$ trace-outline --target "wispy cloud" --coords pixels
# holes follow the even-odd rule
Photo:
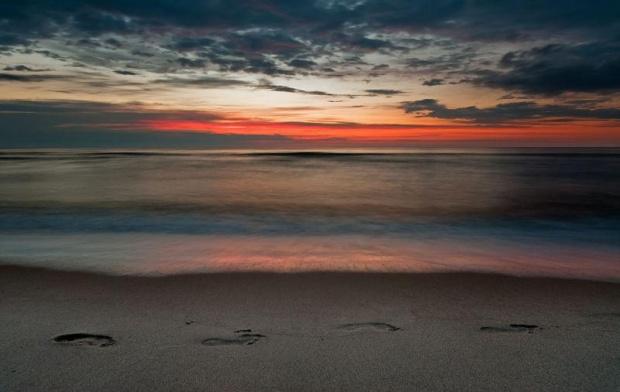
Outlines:
[[[499,104],[495,106],[486,108],[479,108],[475,106],[456,108],[449,108],[434,99],[425,99],[403,103],[404,113],[412,113],[419,117],[428,117],[453,120],[459,120],[479,124],[503,124],[513,122],[521,122],[533,120],[546,120],[550,119],[567,121],[573,121],[581,119],[611,120],[620,121],[620,108],[581,108],[569,105],[558,105],[540,104],[530,101]]]

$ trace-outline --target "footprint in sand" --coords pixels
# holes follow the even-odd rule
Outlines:
[[[266,337],[266,336],[259,334],[247,333],[243,333],[233,337],[219,338],[209,338],[202,341],[202,345],[209,346],[217,346],[240,345],[251,345]],[[251,330],[239,330],[234,333],[245,332],[251,332]]]
[[[393,332],[400,331],[403,329],[393,325],[385,323],[380,323],[372,322],[370,323],[356,323],[344,324],[338,327],[339,330],[355,332],[358,331],[366,331],[389,332]]]
[[[485,326],[480,328],[480,332],[493,333],[533,333],[542,329],[536,325],[522,324],[508,324],[510,325],[492,326]]]
[[[100,335],[80,333],[72,334],[61,335],[54,338],[54,342],[65,345],[81,346],[98,347],[107,347],[116,344],[116,342],[112,337],[104,335]]]

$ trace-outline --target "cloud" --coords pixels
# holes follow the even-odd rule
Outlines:
[[[261,30],[237,34],[226,36],[227,40],[227,47],[247,54],[252,53],[261,55],[268,54],[273,54],[287,56],[297,55],[307,50],[306,45],[293,37],[286,32],[281,30],[267,29],[261,29]]]
[[[17,127],[8,129],[4,126],[0,130],[3,139],[0,143],[1,148],[140,148],[192,148],[242,148],[255,147],[266,144],[270,145],[289,144],[294,140],[280,135],[220,134],[205,132],[190,132],[178,131],[172,132],[146,131],[142,130],[133,132],[97,129],[92,129],[87,132],[81,130],[63,129],[52,131],[40,128],[33,128],[31,122],[25,120],[17,126],[28,127],[20,131]]]
[[[308,90],[299,89],[286,86],[276,85],[263,85],[258,88],[279,92],[284,92],[302,94],[307,95],[330,96],[338,96],[338,94],[333,94],[326,92],[322,91]]]
[[[18,45],[23,46],[27,46],[31,44],[31,42],[27,39],[17,34],[3,34],[1,35],[0,36],[0,47],[16,46]]]
[[[141,57],[151,58],[155,56],[153,53],[146,52],[141,50],[134,50],[130,52],[133,55]]]
[[[210,47],[216,43],[217,41],[213,39],[205,37],[177,37],[172,44],[166,46],[170,49],[179,52],[193,51],[198,50],[203,50]]]
[[[476,53],[466,50],[461,50],[457,48],[450,53],[438,56],[433,56],[421,58],[419,57],[410,58],[405,61],[406,66],[417,71],[424,70],[429,70],[433,72],[444,71],[454,71],[460,69],[464,69],[472,63],[476,58]]]
[[[373,95],[383,95],[390,96],[402,94],[404,93],[403,91],[390,89],[368,89],[364,91],[366,92]]]
[[[216,88],[232,87],[249,85],[251,83],[241,80],[227,78],[213,77],[179,78],[181,77],[170,77],[165,79],[156,79],[150,83],[168,85],[178,87],[183,87]]]
[[[73,0],[26,0],[4,4],[0,8],[0,52],[20,50],[35,43],[49,54],[90,65],[101,66],[102,59],[108,62],[105,66],[117,68],[127,65],[134,56],[134,67],[141,71],[159,72],[173,64],[185,68],[202,68],[229,73],[244,73],[274,76],[348,76],[368,71],[356,68],[363,62],[371,66],[381,65],[376,55],[397,57],[408,73],[468,72],[480,55],[465,45],[471,42],[510,42],[517,45],[547,36],[577,42],[597,42],[620,35],[620,7],[617,2],[606,0],[547,0],[520,2],[509,0],[486,1],[480,0],[365,0],[361,1],[339,0],[255,0],[177,2],[165,0],[106,1],[88,0],[77,2]],[[534,90],[537,83],[524,80],[524,75],[516,65],[512,73],[491,69],[475,76],[477,85],[507,89]],[[598,71],[612,74],[617,70],[613,62],[607,66],[596,63],[580,72]],[[66,37],[71,37],[71,46],[80,45],[80,52],[65,45]],[[404,64],[402,57],[406,52],[415,55]],[[354,54],[363,57],[357,62],[352,60]],[[585,91],[584,87],[566,91]],[[112,58],[111,51],[119,56]]]
[[[286,75],[295,75],[297,71],[284,69],[273,61],[263,56],[248,59],[238,58],[232,58],[225,56],[210,55],[209,59],[214,65],[218,66],[218,70],[222,72],[258,74],[262,74],[271,76]]]
[[[269,80],[262,79],[257,87],[259,89],[269,90],[279,92],[293,93],[306,95],[329,96],[341,96],[338,94],[334,94],[322,91],[318,91],[308,90],[299,89],[287,86],[279,85],[272,84]]]
[[[119,49],[123,47],[124,45],[118,40],[114,38],[109,38],[104,41],[105,46],[106,45],[112,48]]]
[[[19,2],[10,2],[2,6],[5,32],[26,34],[33,38],[54,34],[59,29],[68,28],[93,35],[113,32],[120,34],[143,34],[157,32],[207,29],[212,32],[246,31],[250,38],[259,29],[306,31],[316,37],[326,37],[335,32],[354,31],[359,25],[368,31],[394,31],[425,32],[431,29],[440,30],[447,35],[470,39],[519,40],[519,32],[588,30],[592,32],[606,33],[615,28],[620,15],[620,7],[617,2],[606,0],[547,0],[520,2],[509,0],[486,1],[448,0],[382,0],[348,1],[266,0],[259,2],[253,0],[177,2],[162,0],[137,0],[129,2],[121,0],[110,0],[103,2],[95,0],[58,0],[52,3],[45,0],[27,0]],[[210,45],[211,41],[198,42],[205,37],[184,36],[185,41],[174,45],[179,49]],[[264,39],[260,38],[248,44],[266,51],[276,48]],[[357,46],[375,49],[380,39],[357,34],[371,41],[360,41]],[[274,33],[274,40],[279,40],[278,33]]]
[[[0,114],[4,120],[0,124],[0,148],[211,148],[238,148],[264,146],[289,146],[292,142],[301,147],[305,142],[297,136],[286,136],[285,131],[300,135],[313,130],[337,132],[343,131],[342,143],[347,142],[346,131],[352,129],[380,130],[384,131],[397,130],[426,129],[435,126],[420,124],[368,124],[353,122],[290,121],[278,122],[257,120],[211,112],[184,110],[153,110],[138,102],[123,104],[81,101],[34,101],[8,100],[0,102]],[[306,107],[285,108],[285,110],[301,110],[312,109]],[[468,125],[453,125],[445,128],[468,128]],[[231,126],[237,130],[234,134],[226,132]],[[323,140],[334,140],[334,136],[326,136]],[[247,134],[242,129],[248,129]]]
[[[305,69],[311,69],[318,65],[316,62],[309,60],[298,59],[294,59],[287,64],[291,67]]]
[[[0,113],[2,117],[0,124],[0,148],[185,148],[203,148],[250,147],[260,143],[288,143],[292,139],[279,135],[221,134],[209,133],[208,129],[202,132],[188,132],[181,130],[173,132],[153,131],[145,129],[140,125],[141,121],[161,119],[170,120],[188,120],[209,122],[222,120],[222,116],[213,113],[192,111],[150,110],[135,104],[127,105],[80,101],[13,101],[0,101]]]
[[[0,56],[29,65],[3,65],[0,81],[5,87],[10,83],[44,94],[75,92],[140,99],[148,92],[176,89],[209,89],[247,87],[278,92],[328,98],[355,97],[341,92],[354,91],[365,95],[398,96],[410,85],[438,86],[458,98],[492,88],[518,102],[485,108],[448,108],[434,100],[418,113],[464,122],[499,123],[548,118],[606,118],[614,113],[597,105],[586,107],[566,102],[551,106],[522,102],[543,97],[585,99],[619,93],[620,89],[620,2],[607,0],[550,0],[528,1],[500,0],[240,0],[234,1],[104,0],[24,0],[4,2],[0,7]],[[338,90],[298,88],[318,79],[323,87],[327,78],[337,82]],[[48,67],[63,70],[61,75],[38,73]],[[181,99],[176,92],[161,97],[168,102]],[[109,77],[114,74],[129,76],[142,75],[152,83],[129,77]],[[277,83],[256,83],[256,79],[267,77]],[[420,106],[422,101],[409,102],[411,111]],[[204,97],[186,94],[195,103]],[[67,81],[61,88],[50,82]],[[372,78],[374,85],[362,85]],[[371,86],[385,87],[364,90]]]
[[[502,124],[535,120],[560,119],[572,121],[582,119],[613,120],[620,120],[620,109],[614,108],[583,108],[567,105],[541,105],[530,101],[499,104],[493,107],[481,108],[474,106],[451,109],[433,99],[423,99],[423,100],[404,102],[403,107],[405,113],[412,113],[419,117],[427,117],[462,121],[479,124]]]
[[[446,84],[444,79],[434,78],[433,78],[428,80],[427,80],[422,83],[425,86],[437,86]]]
[[[37,69],[29,67],[25,65],[16,65],[14,66],[7,66],[2,70],[7,71],[30,72],[41,72],[50,71],[50,69]]]
[[[376,52],[380,53],[403,52],[408,52],[409,48],[405,46],[396,45],[389,40],[376,38],[371,38],[362,34],[352,35],[338,32],[331,36],[331,40],[341,46],[343,51],[348,51],[364,53],[371,53]]]
[[[138,75],[138,73],[132,72],[133,71],[121,70],[115,70],[114,73],[122,75]]]
[[[496,70],[491,70],[479,72],[477,77],[473,79],[473,83],[481,86],[546,96],[556,96],[567,92],[588,93],[610,93],[620,91],[620,39],[613,41],[576,45],[552,44],[521,51],[514,51],[506,53],[499,62],[499,66],[508,71]]]
[[[69,76],[61,75],[30,75],[16,74],[0,73],[0,82],[22,82],[26,83],[37,82],[42,82],[50,80],[54,80],[67,79]]]
[[[203,59],[202,59],[179,58],[174,61],[180,65],[180,66],[188,68],[204,68],[207,66],[207,62]]]

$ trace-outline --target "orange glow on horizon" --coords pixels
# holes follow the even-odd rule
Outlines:
[[[441,141],[512,141],[576,143],[598,141],[604,145],[620,143],[620,134],[615,127],[601,127],[600,123],[586,122],[572,125],[550,126],[542,126],[538,125],[506,127],[478,126],[463,123],[418,125],[394,124],[318,123],[253,121],[207,122],[198,121],[157,119],[141,121],[139,125],[150,131],[189,132],[198,132],[235,135],[277,135],[297,140],[314,141],[327,140],[338,140],[352,142]]]

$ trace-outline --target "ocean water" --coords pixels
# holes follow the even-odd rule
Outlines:
[[[417,150],[356,150],[335,152],[160,150],[131,151],[95,150],[0,150],[0,263],[121,274],[172,274],[221,271],[264,271],[295,272],[320,270],[341,271],[430,272],[479,271],[531,276],[555,276],[620,281],[620,149],[421,149]]]

